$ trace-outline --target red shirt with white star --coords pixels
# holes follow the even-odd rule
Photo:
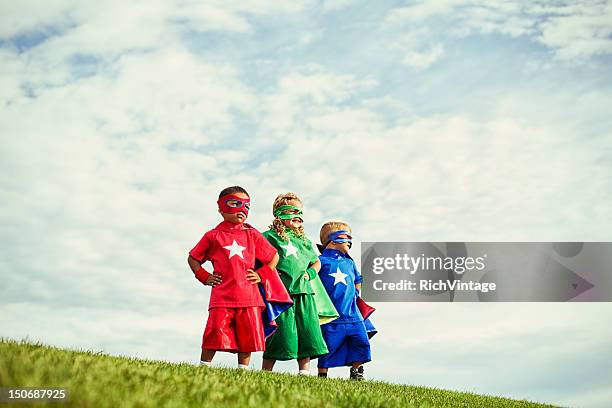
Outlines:
[[[255,259],[265,264],[269,263],[277,252],[275,248],[264,238],[260,232],[248,224],[234,224],[224,220],[212,230],[207,232],[188,254],[200,262],[211,261],[215,272],[222,276],[222,283],[212,288],[209,309],[216,307],[238,307],[265,306],[257,285],[249,282],[246,277],[246,269],[255,269]]]

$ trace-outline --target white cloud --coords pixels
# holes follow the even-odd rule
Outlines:
[[[612,19],[612,2],[598,2],[576,14],[560,15],[543,22],[541,26],[541,33],[538,37],[538,41],[556,51],[556,55],[561,59],[570,60],[592,56],[603,55],[612,53],[612,27],[610,23]]]
[[[309,192],[310,199],[325,212],[333,212],[336,207],[345,209],[344,219],[350,210],[359,227],[381,239],[406,239],[405,231],[415,240],[451,237],[456,240],[477,239],[528,239],[539,232],[525,230],[540,225],[540,235],[553,225],[567,225],[567,219],[578,226],[586,207],[570,209],[556,204],[560,198],[580,185],[584,206],[590,207],[600,193],[603,181],[600,165],[596,164],[608,141],[601,139],[574,145],[572,133],[562,127],[526,123],[515,117],[500,117],[492,121],[480,122],[462,116],[432,117],[390,127],[378,113],[356,106],[337,108],[333,98],[312,100],[292,99],[292,115],[287,115],[283,128],[278,130],[287,145],[280,160],[266,166],[266,174],[310,174],[306,179],[294,181],[295,189]],[[403,216],[390,225],[385,223],[391,203],[402,203]],[[604,237],[604,231],[594,226],[588,232]],[[281,115],[271,109],[268,113],[270,122]],[[340,182],[334,182],[334,177],[324,177],[331,171],[339,176]],[[513,215],[520,214],[522,227],[518,228]],[[283,92],[270,97],[271,102],[281,100]],[[346,197],[355,197],[351,206],[345,207]],[[607,210],[600,207],[597,216],[606,217]],[[557,234],[571,235],[571,227],[563,234],[557,226]],[[319,88],[309,86],[302,89],[311,89],[316,96]],[[294,157],[309,157],[305,163]],[[478,220],[485,219],[496,220],[490,224]]]
[[[387,21],[393,23],[407,21],[418,21],[437,16],[446,14],[452,11],[456,6],[460,5],[464,2],[460,0],[443,0],[441,1],[422,1],[409,6],[398,7],[391,10],[387,17]]]
[[[261,132],[265,139],[287,138],[286,131],[293,126],[298,118],[308,111],[317,110],[322,106],[332,105],[346,100],[360,91],[374,87],[378,83],[374,80],[367,78],[362,79],[349,75],[337,74],[324,70],[321,66],[313,65],[298,68],[279,78],[276,91],[269,95],[264,96],[261,126]]]
[[[245,16],[220,4],[190,3],[182,3],[178,8],[176,14],[172,17],[178,20],[179,25],[187,24],[183,28],[187,27],[192,30],[197,31],[213,31],[218,30],[234,32],[251,32],[252,28]]]
[[[393,53],[398,53],[404,57],[399,62],[417,71],[425,70],[442,58],[444,51],[444,46],[440,43],[431,42],[432,35],[428,28],[416,28],[410,30],[403,34],[398,36],[386,46]]]
[[[26,0],[19,3],[19,7],[12,2],[3,2],[0,6],[0,37],[8,37],[36,28],[54,26],[67,26],[70,20],[68,14],[74,4],[71,0],[53,0],[45,2],[43,8],[38,0]]]
[[[327,72],[319,66],[312,66],[301,69],[294,73],[290,73],[279,80],[279,87],[282,93],[289,94],[293,97],[302,98],[310,98],[316,103],[322,103],[328,101],[333,101],[335,102],[344,100],[357,91],[366,87],[370,87],[375,85],[377,81],[358,79],[351,75],[340,75]]]
[[[418,70],[422,70],[427,68],[433,64],[441,58],[444,52],[443,46],[439,44],[435,44],[428,50],[423,52],[413,51],[408,51],[402,61],[402,63],[411,67]]]
[[[352,0],[323,0],[322,4],[324,12],[325,11],[333,11],[342,10],[348,7],[354,3],[354,1]]]
[[[323,35],[323,31],[319,31],[317,32],[311,32],[305,33],[301,35],[298,41],[300,45],[305,46],[303,45],[308,45],[313,43],[320,39]]]
[[[498,33],[512,37],[523,36],[552,50],[556,58],[560,60],[583,61],[595,56],[612,54],[611,30],[609,23],[612,18],[612,3],[606,1],[558,2],[554,4],[526,2],[485,2],[478,0],[447,0],[436,2],[422,2],[407,6],[398,7],[390,11],[387,16],[387,22],[391,24],[426,24],[436,19],[436,27],[444,27],[444,32],[460,36],[465,36],[477,33],[483,34]],[[430,35],[435,37],[440,35],[430,28]]]
[[[178,20],[192,28],[203,31],[211,31],[246,32],[252,30],[247,16],[278,15],[299,13],[314,4],[311,0],[298,1],[282,4],[267,0],[253,0],[230,3],[218,0],[210,1],[205,3],[183,0],[168,1],[154,0],[143,3],[126,3],[116,0],[93,3],[85,3],[68,0],[55,0],[47,1],[43,4],[34,0],[26,0],[19,3],[3,3],[1,10],[0,37],[9,37],[42,28],[63,27],[73,27],[75,31],[69,30],[67,38],[73,41],[79,41],[82,48],[86,48],[88,41],[93,41],[92,47],[111,47],[116,50],[126,41],[138,43],[145,42],[154,44],[162,38],[141,36],[140,33],[150,33],[161,28],[167,23]]]

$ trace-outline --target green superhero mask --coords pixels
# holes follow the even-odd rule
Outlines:
[[[301,209],[301,208],[295,206],[289,205],[285,205],[278,207],[273,213],[274,216],[284,220],[289,219],[298,218],[302,218],[303,213]],[[285,214],[282,212],[286,210],[297,210],[297,212],[293,213]]]

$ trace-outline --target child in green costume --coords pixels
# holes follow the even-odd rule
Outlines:
[[[320,263],[310,240],[305,236],[302,224],[302,202],[294,193],[286,193],[278,196],[275,200],[273,206],[274,221],[263,235],[278,251],[280,257],[277,270],[294,303],[291,308],[281,314],[276,320],[279,329],[266,340],[266,349],[263,356],[262,370],[272,371],[276,360],[298,360],[299,374],[309,375],[310,359],[329,353],[321,332],[320,324],[337,318],[338,314],[324,289],[315,290],[322,287],[318,274]]]

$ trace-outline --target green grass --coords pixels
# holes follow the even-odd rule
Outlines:
[[[169,407],[268,407],[521,407],[540,407],[547,406],[530,402],[422,387],[392,384],[376,381],[359,382],[337,379],[323,379],[285,374],[218,368],[206,368],[184,363],[180,364],[111,356],[96,352],[64,350],[39,344],[0,339],[0,387],[63,387],[69,390],[69,401],[64,403],[52,403],[51,406],[154,407],[160,406]],[[43,406],[41,402],[31,406]]]

